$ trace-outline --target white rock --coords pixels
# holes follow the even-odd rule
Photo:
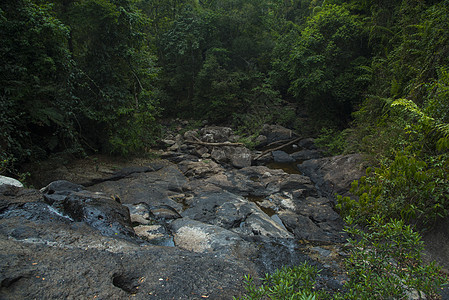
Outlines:
[[[9,185],[23,188],[23,184],[19,181],[13,178],[8,177],[0,175],[0,186],[5,185]]]

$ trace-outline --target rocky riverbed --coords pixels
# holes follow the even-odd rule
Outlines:
[[[98,158],[81,168],[75,164],[40,169],[40,174],[34,178],[37,189],[28,189],[8,184],[0,184],[0,246],[1,252],[0,299],[231,299],[244,293],[243,276],[249,274],[258,278],[284,265],[291,266],[307,261],[321,269],[317,287],[333,291],[340,290],[346,278],[341,262],[345,256],[343,222],[334,209],[333,192],[346,193],[350,182],[363,174],[362,158],[358,155],[323,158],[311,139],[296,139],[292,154],[279,149],[273,152],[252,151],[237,143],[238,138],[230,128],[210,126],[200,130],[169,134],[164,141],[167,150],[161,152],[159,159],[135,161],[131,163],[104,164]],[[264,134],[258,139],[261,144],[295,139],[290,130],[276,126],[267,126]],[[295,173],[265,166],[274,162],[278,166],[302,163]]]

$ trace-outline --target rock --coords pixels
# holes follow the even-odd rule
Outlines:
[[[315,150],[316,148],[315,143],[313,138],[307,138],[299,141],[298,145],[302,148],[311,150]]]
[[[231,193],[220,190],[215,192],[209,192],[201,193],[195,196],[192,201],[190,207],[183,212],[181,216],[206,223],[216,225],[228,229],[239,226],[241,221],[245,217],[237,215],[227,217],[225,222],[220,222],[216,215],[217,209],[224,205],[226,203],[232,203],[236,202],[239,203],[243,199]]]
[[[78,222],[83,222],[96,229],[106,236],[116,236],[125,238],[134,237],[134,232],[132,227],[128,208],[119,204],[114,200],[101,194],[84,191],[80,192],[74,192],[69,195],[57,206],[62,208],[61,212]]]
[[[285,152],[284,151],[276,150],[277,151],[272,151],[272,155],[275,162],[285,163],[294,162],[295,160],[294,158]]]
[[[307,199],[296,206],[296,214],[291,210],[284,210],[278,213],[281,219],[289,231],[293,232],[297,239],[310,241],[328,243],[341,243],[345,241],[347,237],[347,235],[343,233],[343,221],[339,215],[332,209],[330,200],[322,198],[307,197]]]
[[[231,256],[223,257],[216,252],[210,253],[196,253],[182,250],[176,247],[154,246],[143,242],[137,237],[126,240],[111,236],[105,236],[102,231],[97,230],[83,222],[78,222],[60,213],[42,201],[27,203],[8,202],[13,197],[5,197],[6,204],[0,212],[0,268],[8,272],[0,272],[0,299],[126,299],[131,297],[135,299],[164,299],[173,297],[177,299],[200,299],[207,297],[214,299],[230,299],[241,296],[244,291],[243,276],[247,274],[257,275],[255,265],[246,259],[248,251],[252,253],[252,246],[245,250],[248,243],[239,239],[240,245],[237,252],[241,257]],[[137,231],[150,237],[152,233],[165,232],[161,227],[139,227]],[[223,252],[232,253],[223,246]],[[237,236],[231,233],[231,237]]]
[[[235,252],[243,248],[249,248],[250,244],[246,242],[237,234],[230,231],[214,225],[207,224],[186,218],[173,221],[170,226],[174,234],[174,241],[176,246],[186,250],[198,253],[217,253],[221,255],[233,255],[240,256],[241,254]]]
[[[199,136],[197,131],[193,130],[188,130],[190,131],[185,132],[183,137],[184,137],[185,140],[190,141],[195,141],[197,140]]]
[[[242,168],[251,166],[251,154],[250,150],[244,147],[226,147],[227,157],[229,157],[230,163],[236,168]]]
[[[208,148],[204,147],[197,147],[199,148],[195,148],[195,154],[200,157],[204,157],[205,154],[208,154],[209,151]]]
[[[288,239],[293,238],[292,234],[286,230],[286,227],[280,224],[269,217],[263,211],[259,210],[247,216],[247,217],[240,227],[233,230],[234,231],[245,235],[252,236],[259,236],[259,235],[272,238],[277,238]]]
[[[273,205],[272,207],[276,210],[285,209],[293,211],[296,211],[297,207],[297,205],[294,200],[291,194],[289,193],[277,193],[269,196],[268,199]]]
[[[117,181],[109,181],[94,185],[89,187],[89,190],[102,192],[108,195],[118,195],[123,204],[147,203],[150,207],[160,205],[167,205],[173,207],[178,211],[182,211],[182,204],[176,202],[168,197],[172,194],[177,194],[182,193],[190,189],[188,181],[182,172],[174,165],[168,165],[157,171],[144,173],[137,173]]]
[[[0,273],[1,290],[0,295],[2,299],[113,299],[149,299],[167,299],[167,297],[178,299],[201,299],[205,297],[225,300],[242,294],[244,290],[242,279],[245,274],[255,274],[254,270],[237,261],[208,254],[199,254],[181,250],[174,247],[139,247],[112,239],[99,242],[97,237],[85,231],[83,236],[67,227],[59,242],[52,244],[44,239],[32,241],[26,238],[22,240],[9,238],[1,230],[0,247],[1,254],[0,269],[9,271]],[[91,246],[102,243],[106,246],[106,250]],[[51,226],[47,226],[47,232],[53,232]],[[69,241],[78,241],[79,247]],[[74,237],[64,241],[70,235]]]
[[[210,142],[214,143],[223,142],[229,141],[230,136],[234,133],[232,129],[228,127],[210,126],[206,126],[200,130],[201,140],[205,142]]]
[[[211,152],[211,158],[215,160],[215,161],[220,163],[221,162],[226,162],[228,158],[225,151],[222,147],[213,147],[213,148]]]
[[[183,216],[230,230],[246,236],[252,236],[257,235],[280,238],[290,238],[293,236],[280,225],[273,220],[256,205],[243,198],[228,192],[205,193],[196,197],[190,208],[183,212]]]
[[[344,196],[348,195],[349,190],[353,181],[359,179],[365,175],[365,167],[363,158],[361,154],[351,154],[308,160],[297,166],[304,175],[308,176],[315,182],[319,189],[323,191],[325,195],[332,197],[336,193]]]
[[[136,235],[153,245],[163,246],[170,247],[174,247],[173,237],[168,233],[164,226],[160,225],[141,225],[134,227]]]
[[[59,181],[54,181],[49,184],[45,187],[40,190],[42,193],[51,195],[55,193],[60,192],[68,194],[72,192],[77,192],[83,190],[84,190],[84,186],[77,184],[64,180],[57,180]]]
[[[0,186],[6,185],[13,186],[21,188],[23,187],[23,184],[19,181],[13,178],[8,177],[0,175]]]
[[[211,153],[211,158],[220,163],[230,163],[233,167],[237,168],[241,168],[251,166],[251,154],[250,150],[244,147],[222,146],[224,147],[214,147]]]
[[[259,135],[255,140],[256,145],[263,145],[267,143],[267,137],[264,135]]]
[[[211,160],[202,160],[200,161],[194,161],[196,162],[188,161],[184,161],[178,164],[179,168],[183,173],[185,175],[189,177],[200,178],[205,178],[213,175],[222,173],[225,170],[219,165]]]
[[[160,140],[167,145],[170,146],[174,145],[176,142],[174,140],[166,139],[165,139]]]
[[[293,136],[293,134],[291,130],[278,125],[264,125],[262,129],[261,134],[267,137],[266,143],[270,144],[271,143],[278,141],[291,139]]]
[[[148,204],[144,203],[138,203],[134,204],[124,204],[129,210],[130,216],[130,220],[132,224],[140,224],[147,225],[154,224],[154,217],[151,212],[149,207]]]
[[[183,217],[172,207],[168,205],[159,205],[157,206],[151,207],[150,211],[153,216],[157,219],[166,220],[171,220],[181,218]]]
[[[223,189],[236,194],[244,196],[250,195],[257,196],[268,196],[281,191],[291,191],[300,189],[307,190],[304,194],[311,194],[315,193],[315,188],[309,178],[298,174],[288,174],[282,170],[274,169],[270,169],[264,166],[251,166],[236,170],[231,170],[225,173],[212,176],[206,179],[204,182],[213,184]]]
[[[291,191],[300,189],[305,190],[314,190],[314,187],[309,177],[297,174],[288,174],[290,175],[283,177],[279,184],[279,187],[281,191]]]
[[[320,255],[325,257],[329,257],[332,253],[330,250],[324,249],[320,247],[314,247],[309,250],[311,250],[316,252]]]
[[[323,155],[322,151],[318,150],[314,150],[306,149],[290,154],[290,156],[296,161],[301,161],[313,159],[321,158]]]

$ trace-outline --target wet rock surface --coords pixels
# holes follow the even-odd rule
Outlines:
[[[244,293],[243,276],[248,273],[257,278],[285,265],[292,266],[308,261],[322,269],[318,287],[333,291],[339,289],[346,278],[341,267],[342,249],[346,237],[342,234],[343,222],[333,208],[333,201],[316,187],[317,179],[310,175],[290,174],[280,169],[251,165],[251,159],[258,154],[240,146],[220,146],[215,143],[235,143],[238,139],[230,128],[213,126],[168,137],[164,140],[168,150],[161,156],[167,158],[121,169],[106,171],[97,177],[87,174],[71,181],[61,181],[76,177],[71,174],[39,190],[10,187],[0,190],[0,256],[1,276],[0,299],[64,298],[69,299],[125,299],[131,297],[138,299],[231,299]],[[272,141],[292,137],[289,130],[277,127],[266,127],[274,132],[261,141]],[[250,163],[233,161],[229,153],[248,159]],[[225,151],[222,156],[214,155],[219,150]],[[306,140],[302,144],[310,145],[312,141]]]

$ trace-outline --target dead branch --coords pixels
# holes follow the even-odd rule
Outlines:
[[[232,146],[236,147],[240,146],[244,146],[244,144],[242,143],[238,143],[224,142],[218,143],[208,142],[196,141],[186,140],[186,142],[192,144],[196,144],[206,146]]]
[[[298,138],[291,140],[286,143],[276,147],[268,149],[262,152],[261,154],[254,158],[254,160],[257,160],[265,155],[270,152],[278,150],[290,145],[301,140],[302,138],[303,137],[298,137]],[[274,143],[270,144],[271,145]]]

